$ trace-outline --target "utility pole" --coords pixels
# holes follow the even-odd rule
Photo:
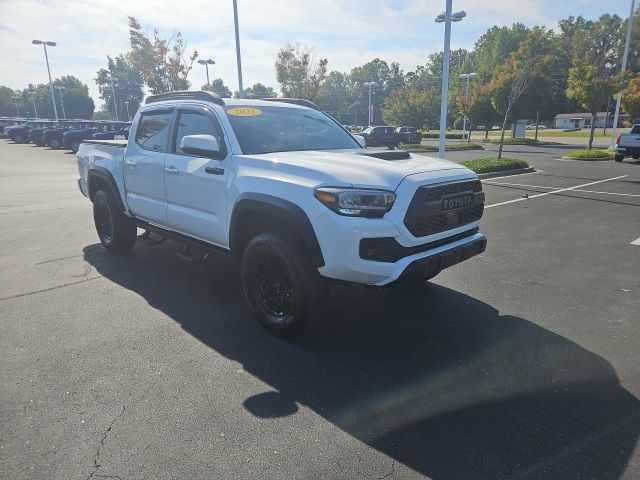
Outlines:
[[[14,96],[11,98],[13,98],[15,103],[17,115],[17,117],[20,117],[20,113],[18,103],[19,96]]]
[[[35,118],[38,119],[38,115],[37,110],[35,98],[37,94],[36,92],[29,92],[29,95],[31,95],[33,103]]]
[[[628,20],[623,58],[621,72],[623,72],[626,70],[630,41],[633,25],[633,18],[635,7],[635,0],[632,0],[630,14]],[[616,132],[618,121],[620,107],[621,97],[621,91],[617,93],[616,103],[612,133],[610,144],[610,149],[614,148]]]
[[[238,75],[239,93],[239,97],[243,98],[242,70],[241,61],[240,45],[239,32],[238,19],[237,0],[233,0],[234,19],[235,27],[236,54],[237,58],[237,69]]]
[[[59,93],[62,109],[63,115],[63,119],[66,119],[66,114],[64,106],[63,95],[62,93],[65,89],[65,87],[61,86],[55,86],[55,89],[57,89]]]
[[[372,99],[372,88],[378,85],[377,84],[376,82],[367,82],[363,84],[363,86],[368,87],[369,91],[368,92],[368,126],[372,126],[373,120]]]
[[[114,108],[114,113],[115,117],[114,120],[118,121],[117,105],[116,101],[114,83],[114,79],[112,76],[108,76],[106,80],[110,80],[111,85],[112,89],[113,104]]]

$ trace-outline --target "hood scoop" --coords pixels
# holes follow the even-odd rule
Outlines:
[[[367,156],[380,159],[389,161],[398,160],[402,160],[411,159],[410,153],[405,151],[397,151],[389,150],[391,151],[368,152],[362,153],[358,152],[357,154],[360,155]]]

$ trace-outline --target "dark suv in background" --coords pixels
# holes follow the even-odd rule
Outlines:
[[[93,134],[93,139],[100,140],[112,140],[121,138],[128,139],[131,122],[116,122],[112,123],[108,123],[106,128]]]
[[[359,134],[365,138],[366,143],[366,147],[386,146],[387,148],[392,149],[396,148],[400,142],[400,138],[396,131],[396,127],[392,126],[372,126],[367,128]]]
[[[62,147],[63,143],[63,135],[65,131],[87,129],[97,122],[82,120],[75,120],[73,121],[65,121],[61,122],[52,128],[48,129],[43,132],[43,143],[53,149],[58,149]]]
[[[409,144],[420,144],[422,139],[422,135],[417,131],[416,127],[402,126],[396,128],[395,132],[398,136],[400,143]]]

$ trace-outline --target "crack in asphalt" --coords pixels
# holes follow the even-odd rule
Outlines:
[[[103,447],[109,432],[111,431],[115,423],[119,418],[123,416],[127,408],[126,404],[122,406],[122,411],[118,415],[113,418],[108,427],[103,433],[95,454],[93,468],[93,470],[87,478],[88,479],[95,478],[98,471],[101,465],[100,462],[100,455],[102,447]],[[116,476],[109,476],[101,475],[97,478],[116,478],[120,479],[122,477]]]
[[[386,478],[392,477],[395,473],[395,464],[396,464],[395,460],[392,460],[391,471],[386,474],[383,476],[378,478],[378,480],[382,480]]]

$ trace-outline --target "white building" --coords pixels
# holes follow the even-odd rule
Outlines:
[[[591,128],[591,113],[566,113],[556,115],[554,121],[554,127],[560,129],[574,129]],[[611,128],[613,125],[614,113],[609,112],[607,119],[607,112],[598,112],[596,117],[595,128],[603,128],[605,123],[605,118],[607,121],[607,128]],[[618,126],[620,127],[625,122],[631,122],[631,116],[620,112],[618,120]]]

